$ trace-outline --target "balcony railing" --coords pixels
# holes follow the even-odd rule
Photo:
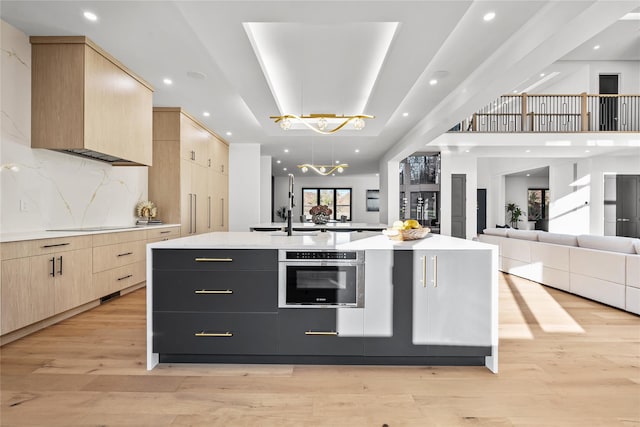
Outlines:
[[[503,95],[450,130],[451,131],[497,133],[536,132],[560,132],[564,133],[579,132],[638,132],[640,128],[640,95],[591,95],[584,93],[577,95],[531,95],[525,93],[517,95]]]

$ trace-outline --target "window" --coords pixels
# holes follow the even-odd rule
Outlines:
[[[351,212],[352,188],[303,188],[303,214],[308,214],[311,208],[318,205],[328,205],[332,210],[332,219],[339,220],[343,215],[346,216],[347,220],[351,220]]]

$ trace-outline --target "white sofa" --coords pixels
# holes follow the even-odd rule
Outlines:
[[[640,239],[610,236],[581,235],[577,236],[539,231],[501,228],[488,228],[479,237],[480,241],[497,245],[499,249],[499,267],[501,271],[515,275],[600,302],[640,315]]]

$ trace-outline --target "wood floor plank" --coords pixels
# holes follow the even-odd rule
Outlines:
[[[0,348],[0,425],[5,426],[299,426],[483,426],[590,426],[640,426],[640,317],[513,276],[500,275],[500,372],[496,375],[481,367],[265,365],[162,364],[151,372],[145,370],[146,350],[145,289],[138,290]]]

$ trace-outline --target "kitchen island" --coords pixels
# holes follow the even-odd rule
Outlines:
[[[152,369],[159,363],[279,363],[426,365],[483,365],[497,373],[498,338],[497,327],[497,251],[494,245],[432,234],[421,240],[403,242],[393,241],[380,233],[366,232],[316,233],[287,236],[279,232],[246,232],[210,233],[147,245],[147,368]],[[283,305],[284,255],[287,251],[351,253],[360,251],[364,254],[363,303],[357,306],[304,306],[294,307]]]

